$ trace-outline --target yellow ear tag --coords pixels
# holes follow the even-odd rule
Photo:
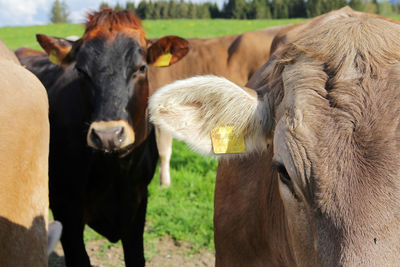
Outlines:
[[[49,60],[53,63],[57,65],[61,65],[61,62],[58,56],[58,54],[56,50],[52,50],[49,55]]]
[[[164,54],[157,58],[157,59],[153,64],[153,66],[163,67],[168,66],[170,65],[171,57],[172,59],[172,54],[168,52],[169,53]]]
[[[211,139],[213,148],[213,152],[216,154],[241,153],[246,153],[244,138],[243,136],[238,134],[234,131],[232,126],[225,126],[216,128],[211,131]]]

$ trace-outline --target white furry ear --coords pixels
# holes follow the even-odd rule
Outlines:
[[[193,149],[197,152],[209,155],[213,155],[211,136],[211,131],[219,127],[229,126],[233,128],[235,132],[244,137],[247,153],[258,147],[264,147],[267,133],[264,130],[268,128],[266,124],[269,120],[269,108],[264,102],[258,101],[256,93],[250,94],[251,89],[244,89],[238,86],[224,78],[213,76],[199,76],[183,80],[177,81],[164,87],[159,89],[151,98],[149,102],[149,109],[151,121],[160,128],[168,132],[174,137],[185,142]]]

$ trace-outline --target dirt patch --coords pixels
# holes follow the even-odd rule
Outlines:
[[[167,236],[155,242],[156,253],[146,263],[147,267],[198,267],[209,267],[214,266],[214,254],[208,250],[203,250],[195,254],[190,254],[191,249],[189,244],[174,241],[174,240]],[[125,266],[124,264],[122,247],[119,245],[115,245],[110,243],[105,240],[94,240],[86,243],[86,248],[88,252],[92,265],[106,267],[121,267]],[[60,242],[49,258],[49,267],[65,267],[64,256]]]

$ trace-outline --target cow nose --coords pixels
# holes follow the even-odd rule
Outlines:
[[[92,128],[90,135],[91,140],[94,146],[98,149],[109,151],[115,150],[121,148],[121,146],[124,140],[125,136],[123,127],[113,127],[115,128],[105,129],[100,129]]]

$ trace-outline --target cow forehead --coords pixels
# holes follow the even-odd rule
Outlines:
[[[293,58],[283,69],[281,74],[284,96],[277,110],[278,117],[274,140],[274,150],[287,166],[294,169],[291,174],[297,175],[300,182],[315,206],[323,215],[340,217],[345,214],[349,224],[359,221],[360,225],[378,220],[376,228],[384,221],[388,221],[399,211],[400,189],[400,159],[399,150],[400,136],[398,128],[400,119],[400,102],[395,100],[399,98],[400,74],[398,63],[400,59],[399,51],[400,45],[397,41],[391,42],[382,41],[393,33],[385,32],[385,27],[376,27],[380,24],[366,19],[358,20],[350,19],[342,22],[335,21],[332,25],[333,31],[327,25],[322,29],[313,30],[318,36],[310,34],[296,42],[289,52]],[[343,29],[347,32],[354,31],[359,35],[354,39],[339,41],[338,37]],[[398,27],[384,23],[386,27],[398,32]]]
[[[144,33],[141,29],[137,29],[119,26],[112,29],[107,28],[100,26],[94,28],[90,31],[85,33],[82,39],[83,43],[89,42],[94,39],[102,39],[108,42],[112,42],[116,40],[118,36],[124,35],[128,38],[131,38],[137,41],[140,46],[144,49],[146,48],[146,39]]]
[[[298,109],[284,114],[279,121],[275,130],[274,143],[274,150],[277,156],[282,159],[288,172],[300,187],[311,205],[311,210],[317,213],[319,217],[336,224],[337,228],[348,227],[357,224],[359,229],[369,229],[371,234],[377,234],[380,228],[394,220],[400,211],[400,156],[399,149],[400,145],[399,120],[398,115],[383,123],[375,121],[381,119],[371,116],[371,120],[361,116],[362,122],[358,121],[356,126],[352,125],[351,116],[343,118],[342,114],[326,113],[322,110],[319,115],[317,108],[313,113]],[[295,129],[293,121],[301,122]],[[386,120],[390,117],[383,116],[382,120]],[[363,232],[355,232],[356,236]]]
[[[88,19],[85,25],[86,29],[84,34],[82,38],[82,42],[86,42],[98,37],[103,38],[107,40],[113,40],[120,34],[124,34],[133,38],[137,40],[142,47],[146,47],[146,42],[145,33],[142,27],[140,19],[132,12],[128,11],[116,11],[109,8],[105,8],[98,12],[88,13]]]

